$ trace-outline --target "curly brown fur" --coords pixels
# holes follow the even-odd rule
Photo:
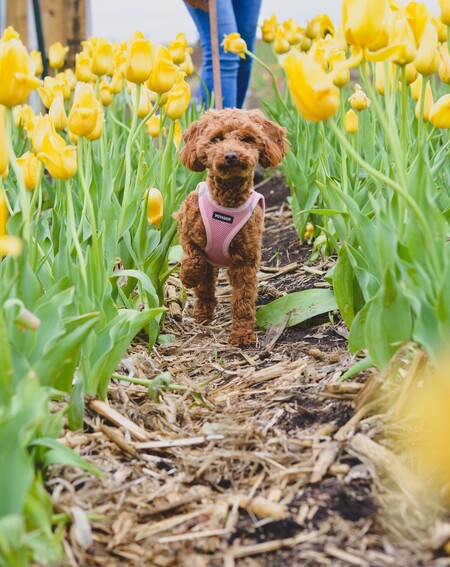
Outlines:
[[[253,173],[257,162],[263,167],[275,166],[279,164],[288,151],[285,129],[268,119],[258,110],[225,109],[207,111],[202,119],[191,124],[183,135],[184,147],[181,153],[181,162],[193,171],[208,170],[207,180],[212,199],[223,207],[239,207],[249,198],[253,185]],[[229,247],[230,265],[228,269],[228,276],[232,289],[232,325],[229,342],[238,345],[252,345],[256,339],[254,331],[257,276],[260,261],[263,226],[263,214],[260,207],[256,207],[248,221],[233,239]],[[184,252],[180,275],[183,285],[194,289],[197,298],[194,313],[197,322],[211,322],[216,304],[215,285],[218,269],[210,264],[203,253],[207,240],[198,202],[197,192],[192,192],[185,200],[178,214],[180,239]],[[224,158],[229,151],[238,155],[237,163],[230,166]]]

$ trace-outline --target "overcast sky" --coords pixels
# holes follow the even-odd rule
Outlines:
[[[181,31],[185,32],[190,43],[195,43],[198,36],[195,28],[182,0],[90,0],[91,6],[91,21],[92,35],[106,37],[111,40],[125,40],[138,30],[157,43],[165,43]],[[328,13],[336,25],[340,22],[341,2],[337,0],[263,0],[260,17],[260,22],[275,12],[280,22],[291,17],[303,25],[318,13]],[[436,14],[440,13],[438,0],[425,0],[425,4]]]

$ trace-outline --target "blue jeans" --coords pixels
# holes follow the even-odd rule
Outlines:
[[[237,55],[229,52],[225,53],[221,45],[224,35],[237,31],[246,42],[249,50],[253,51],[259,14],[262,0],[217,0],[218,34],[220,49],[221,86],[222,87],[223,107],[242,107],[250,81],[252,62],[251,58],[242,59]],[[209,14],[197,8],[186,6],[195,23],[199,33],[201,46],[203,51],[203,58],[201,76],[210,92],[214,91],[213,76],[211,38],[210,31]],[[207,94],[202,86],[201,93],[203,99],[207,101]]]

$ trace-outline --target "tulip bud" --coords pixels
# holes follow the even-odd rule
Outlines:
[[[423,122],[428,122],[430,112],[433,105],[434,104],[432,91],[431,87],[430,82],[427,82],[426,86],[424,103],[423,114]],[[415,113],[416,118],[419,119],[421,100],[419,96],[419,99],[416,104]]]
[[[83,82],[90,83],[93,77],[93,74],[91,70],[91,59],[89,55],[85,52],[80,53],[76,54],[76,65],[75,69],[76,77],[78,81]]]
[[[122,74],[118,72],[114,72],[110,85],[113,94],[118,94],[122,91],[123,85],[124,80]]]
[[[36,50],[32,50],[29,55],[30,55],[31,60],[32,64],[32,68],[34,68],[34,74],[37,76],[42,74],[43,72],[43,66],[42,55],[40,51]]]
[[[14,107],[14,114],[13,112],[14,119],[14,123],[17,128],[20,126],[24,127],[28,121],[33,120],[35,116],[33,108],[27,104]]]
[[[348,82],[350,78],[350,73],[349,69],[345,69],[339,70],[346,62],[346,57],[344,51],[339,51],[335,49],[331,49],[329,57],[329,69],[332,75],[333,82],[337,87],[341,88],[345,86]]]
[[[98,130],[103,124],[103,109],[100,104],[95,95],[93,86],[90,84],[78,83],[75,92],[73,104],[68,117],[68,126],[70,131],[74,134],[80,137],[89,137],[93,135],[97,136]]]
[[[64,106],[64,102],[62,94],[55,97],[50,107],[49,111],[49,115],[52,120],[57,131],[63,130],[67,125],[68,121]]]
[[[290,45],[296,45],[300,43],[303,36],[302,29],[297,22],[296,22],[291,18],[283,22],[284,37],[288,41]]]
[[[182,131],[180,122],[177,119],[174,124],[173,141],[174,145],[177,151],[179,149],[182,139]]]
[[[450,0],[439,0],[439,4],[441,9],[440,18],[440,19],[446,26],[450,26]]]
[[[15,257],[20,255],[23,248],[23,244],[20,238],[13,236],[8,236],[7,233],[8,208],[4,191],[0,188],[0,258],[7,256]]]
[[[96,76],[101,76],[107,73],[113,61],[113,47],[110,42],[103,38],[98,38],[93,48],[92,53],[91,70]]]
[[[429,114],[429,120],[432,125],[437,128],[450,128],[450,94],[447,94],[440,97],[432,107]]]
[[[160,132],[160,116],[158,115],[154,115],[146,122],[147,130],[148,132],[151,137],[158,137]]]
[[[411,95],[414,101],[418,101],[419,100],[422,87],[422,76],[419,74],[417,78],[414,82],[410,84],[410,87]]]
[[[37,116],[33,122],[35,122],[30,130],[31,134],[31,141],[34,153],[37,155],[42,149],[42,146],[45,135],[49,133],[55,133],[55,127],[49,115],[48,114],[43,116],[41,115]],[[27,126],[28,129],[28,123]]]
[[[168,117],[174,120],[180,119],[188,107],[190,100],[190,88],[187,82],[183,80],[176,85],[168,94],[168,98],[165,107],[165,111]]]
[[[274,42],[276,29],[278,28],[278,23],[275,14],[271,14],[273,15],[268,19],[264,20],[261,26],[262,38],[265,43],[270,43]]]
[[[334,26],[331,20],[327,14],[319,14],[308,22],[305,32],[307,37],[313,40],[319,38],[324,38],[327,34],[333,35],[334,31]]]
[[[385,14],[387,10],[387,5],[386,0],[343,0],[342,5],[342,21],[346,42],[353,45],[367,46],[374,42],[382,32],[385,21]]]
[[[65,141],[59,134],[53,133],[47,133],[44,137],[42,146],[42,150],[37,156],[39,160],[43,161],[50,174],[56,179],[64,180],[72,177],[76,174],[77,168],[77,158],[76,147],[72,146],[67,146]]]
[[[25,47],[20,40],[13,38],[4,43],[0,44],[0,105],[12,107],[22,104],[26,101],[31,91],[37,88],[42,82],[34,76],[34,71],[31,60]]]
[[[352,108],[359,111],[366,109],[371,106],[371,99],[366,95],[358,84],[355,84],[354,88],[354,92],[348,99],[350,103]]]
[[[142,85],[140,93],[138,108],[138,114],[137,114],[139,118],[143,118],[152,110],[152,106],[149,89],[144,85]],[[136,101],[136,90],[135,85],[133,85],[132,96],[132,103],[134,108]]]
[[[438,38],[436,30],[429,20],[422,35],[418,51],[414,60],[414,66],[419,73],[426,76],[438,72],[440,62],[438,48]]]
[[[184,33],[179,33],[176,37],[174,41],[170,41],[168,48],[173,58],[173,62],[177,65],[179,65],[185,61],[187,48],[187,41],[186,37]]]
[[[8,155],[7,144],[6,121],[6,114],[4,106],[0,105],[0,176],[3,177],[3,174],[8,171],[8,162],[9,164]]]
[[[414,82],[417,78],[418,75],[414,62],[410,63],[405,66],[406,84],[409,85]]]
[[[150,40],[138,38],[130,42],[127,49],[125,71],[125,76],[128,81],[135,83],[143,83],[149,79],[153,66],[155,55],[154,50],[154,45]]]
[[[177,78],[179,71],[178,67],[174,65],[170,52],[165,47],[159,47],[150,76],[147,83],[148,88],[152,91],[160,94],[168,92],[174,84]]]
[[[16,160],[18,164],[22,174],[25,184],[26,190],[31,190],[35,189],[39,173],[40,167],[40,162],[34,154],[30,152],[27,152]]]
[[[245,55],[244,51],[247,49],[247,45],[244,39],[240,35],[239,33],[231,33],[224,36],[222,43],[225,52],[230,52],[239,55],[243,59],[245,59]]]
[[[2,38],[1,38],[0,42],[5,43],[9,41],[11,39],[20,39],[20,36],[13,26],[8,26],[4,31]]]
[[[346,114],[345,116],[344,123],[344,127],[347,132],[351,134],[357,132],[359,123],[358,117],[354,110],[350,109]]]
[[[154,225],[159,228],[163,219],[163,214],[164,206],[163,199],[162,195],[158,189],[154,188],[150,188],[148,192],[147,203],[147,216],[149,224]]]
[[[415,59],[417,51],[416,46],[416,40],[412,29],[405,15],[400,11],[394,13],[392,24],[389,37],[389,43],[397,46],[397,50],[395,54],[392,58],[393,62],[399,65],[405,65],[411,62]]]
[[[447,36],[447,26],[439,19],[432,18],[433,25],[435,26],[438,35],[438,39],[440,43],[442,43],[446,42]]]
[[[306,241],[310,241],[314,235],[314,225],[310,222],[308,222],[306,226],[306,230],[304,234],[303,239]]]
[[[192,75],[194,73],[195,69],[190,52],[186,50],[185,55],[185,60],[179,65],[181,70],[188,76]]]
[[[102,104],[104,107],[108,106],[112,103],[113,97],[113,90],[112,85],[108,83],[102,79],[99,86],[99,92],[100,100]]]
[[[441,47],[439,54],[440,54],[439,76],[441,81],[447,84],[450,84],[450,54],[449,56],[447,45]]]
[[[290,50],[290,44],[285,35],[284,29],[280,25],[275,32],[275,38],[273,44],[274,51],[279,55],[286,53]]]
[[[8,207],[5,195],[3,188],[0,188],[0,237],[6,236],[7,232],[7,222],[9,215]]]
[[[54,69],[61,69],[64,65],[66,55],[70,47],[64,47],[60,42],[56,42],[49,47],[49,54],[48,52],[49,60],[49,65]]]

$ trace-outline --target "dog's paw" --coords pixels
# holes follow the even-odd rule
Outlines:
[[[235,333],[231,333],[229,337],[229,344],[243,347],[250,346],[254,346],[256,342],[256,333],[249,333],[244,335]]]
[[[187,288],[195,288],[201,283],[205,273],[199,271],[187,270],[182,267],[180,271],[180,279],[183,285]]]
[[[202,303],[196,302],[194,309],[194,319],[196,323],[201,324],[209,323],[213,320],[216,303]]]

